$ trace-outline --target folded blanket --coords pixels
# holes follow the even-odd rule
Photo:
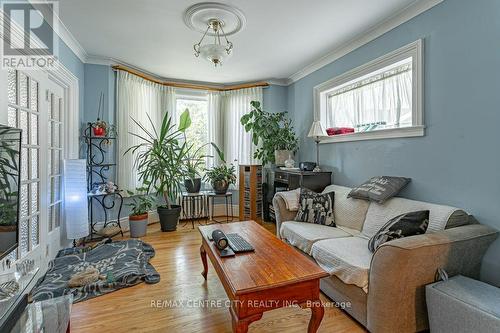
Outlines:
[[[287,210],[292,211],[297,211],[300,207],[299,201],[300,195],[300,188],[291,191],[277,192],[276,195],[280,197],[284,200]]]

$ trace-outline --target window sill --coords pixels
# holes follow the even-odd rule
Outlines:
[[[401,128],[387,129],[376,130],[367,132],[360,132],[347,134],[343,134],[326,137],[322,138],[320,141],[321,144],[330,143],[347,142],[354,141],[373,140],[382,139],[397,138],[412,137],[417,137],[424,136],[425,132],[425,126],[419,125],[415,126]]]

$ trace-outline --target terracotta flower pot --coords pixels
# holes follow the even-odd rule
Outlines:
[[[144,237],[147,233],[148,218],[148,214],[146,212],[145,214],[139,215],[135,215],[129,216],[130,237],[135,238]]]

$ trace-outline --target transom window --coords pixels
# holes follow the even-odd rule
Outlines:
[[[421,42],[420,40],[357,68],[315,87],[315,119],[321,121],[329,136],[322,141],[328,142],[349,141],[395,137],[418,136],[423,135],[421,60]]]

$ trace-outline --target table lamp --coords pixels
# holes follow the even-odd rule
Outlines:
[[[89,235],[88,209],[87,186],[87,177],[86,160],[82,159],[78,160],[63,160],[64,176],[64,197],[66,232],[68,239],[76,240],[85,237]]]
[[[316,153],[317,157],[316,162],[316,166],[313,171],[316,172],[320,172],[321,170],[319,166],[319,146],[320,138],[323,137],[327,136],[327,134],[323,126],[320,121],[314,121],[311,126],[308,136],[309,137],[315,138],[316,146]]]

